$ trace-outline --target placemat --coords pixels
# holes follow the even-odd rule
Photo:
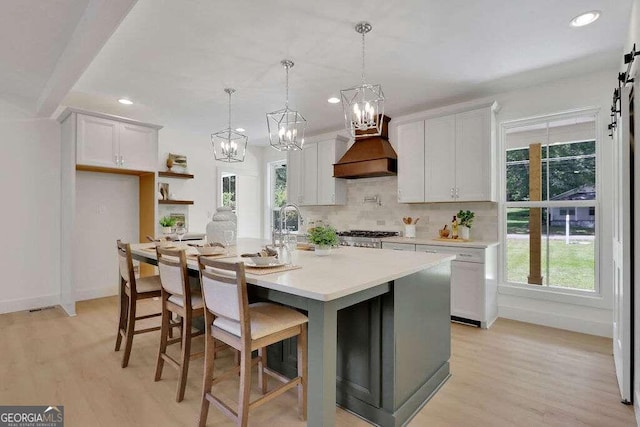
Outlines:
[[[278,273],[290,270],[301,269],[303,266],[295,265],[287,265],[270,268],[260,268],[250,267],[245,264],[245,268],[246,272],[255,275],[264,275],[269,274]]]
[[[238,257],[236,255],[232,253],[233,254],[219,253],[221,254],[204,255],[205,257],[210,258],[234,258]],[[193,259],[197,260],[199,254],[195,254],[191,253],[192,254],[187,254],[187,258]]]

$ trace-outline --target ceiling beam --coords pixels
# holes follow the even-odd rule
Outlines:
[[[90,0],[83,15],[79,21],[71,38],[56,64],[54,70],[41,93],[36,106],[36,116],[41,117],[47,117],[51,116],[67,94],[86,69],[138,0]]]

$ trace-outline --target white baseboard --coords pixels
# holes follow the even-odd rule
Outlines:
[[[640,393],[636,392],[634,392],[634,410],[636,421],[636,425],[640,427]]]
[[[48,295],[30,298],[17,299],[4,301],[0,301],[0,314],[34,309],[38,308],[58,305],[60,302],[60,297],[58,293],[53,295]]]
[[[76,290],[74,294],[76,301],[81,301],[100,298],[116,295],[118,294],[117,286],[106,286],[108,287],[103,287],[87,289],[83,290]]]
[[[500,305],[499,308],[499,317],[566,330],[611,338],[612,336],[612,321],[608,322],[585,318],[580,318],[568,316],[558,313],[543,312],[533,309]]]

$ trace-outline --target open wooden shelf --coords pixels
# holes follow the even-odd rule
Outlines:
[[[158,200],[159,205],[160,204],[175,205],[193,205],[195,201],[187,200]]]
[[[169,171],[159,171],[158,174],[159,177],[177,178],[182,179],[193,179],[195,175],[186,173],[181,173]]]

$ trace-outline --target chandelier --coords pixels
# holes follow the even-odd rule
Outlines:
[[[353,138],[366,137],[381,135],[382,131],[382,121],[381,119],[384,114],[384,102],[385,98],[380,84],[373,85],[366,83],[365,76],[365,34],[371,31],[372,27],[370,23],[366,22],[360,22],[355,27],[356,32],[362,35],[362,62],[361,85],[347,89],[341,90],[341,98],[344,110],[346,128],[350,133]]]
[[[236,90],[231,88],[227,88],[223,90],[228,94],[228,128],[211,135],[211,141],[213,146],[215,159],[219,161],[223,161],[231,163],[240,162],[244,161],[248,139],[248,137],[236,131],[231,128],[231,96]]]
[[[280,151],[301,150],[304,143],[304,133],[306,125],[306,120],[299,112],[289,109],[288,103],[289,87],[289,69],[293,67],[295,63],[290,60],[285,59],[280,62],[286,71],[286,91],[285,108],[266,114],[269,135],[270,145],[274,148]]]

